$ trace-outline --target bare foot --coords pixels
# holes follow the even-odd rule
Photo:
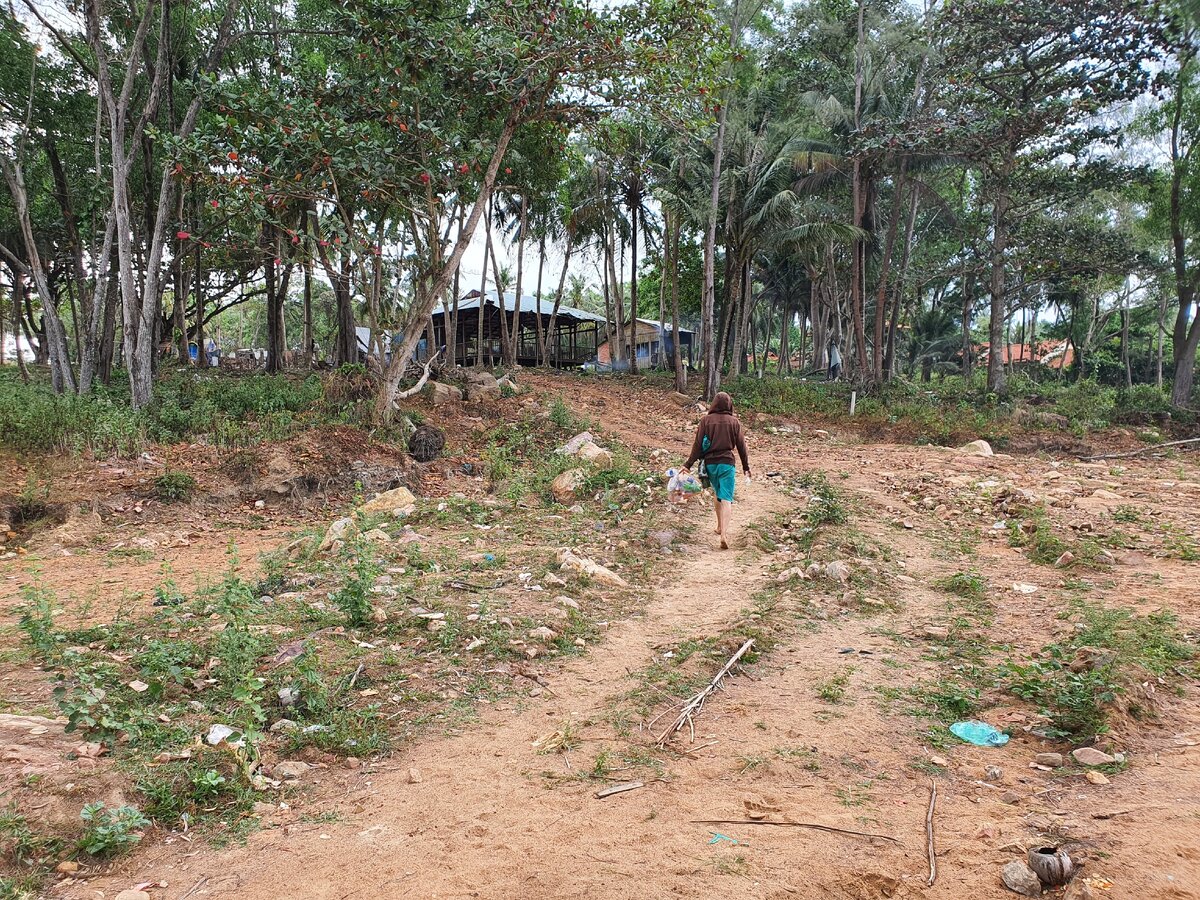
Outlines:
[[[720,546],[722,550],[726,550],[730,549],[728,541],[726,537],[722,533],[720,542]]]

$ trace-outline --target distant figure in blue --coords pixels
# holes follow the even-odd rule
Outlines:
[[[829,365],[827,377],[831,382],[839,379],[842,365],[842,360],[839,348],[836,343],[831,341],[829,347]]]

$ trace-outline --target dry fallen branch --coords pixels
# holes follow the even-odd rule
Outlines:
[[[597,799],[603,799],[610,796],[644,787],[644,783],[639,781],[635,781],[614,785],[596,792],[594,796]]]
[[[398,392],[393,399],[393,404],[401,400],[407,399],[419,393],[424,387],[430,376],[431,368],[442,351],[438,350],[428,359],[424,366],[421,376],[414,386],[404,391]]]
[[[936,784],[931,778],[930,783],[930,798],[926,821],[927,850],[929,865],[929,875],[927,881],[927,886],[933,886],[936,880],[937,874],[934,835],[934,817],[937,794]]]
[[[705,688],[693,696],[685,705],[671,726],[658,737],[657,742],[660,746],[665,745],[666,741],[686,725],[688,725],[694,739],[693,717],[698,714],[708,698],[719,686],[721,682],[744,655],[753,647],[754,639],[746,639],[746,641]]]
[[[691,820],[691,824],[720,825],[745,825],[791,827],[798,827],[870,838],[876,838],[898,843],[898,839],[887,835],[863,832],[814,823],[810,823],[790,821],[740,820],[733,820],[722,819],[718,820]]]
[[[1200,443],[1200,437],[1154,444],[1132,451],[1109,454],[1096,455],[1080,458],[1084,461],[1094,461],[1112,459],[1125,458],[1148,454],[1165,448]]]

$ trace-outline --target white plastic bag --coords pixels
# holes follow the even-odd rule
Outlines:
[[[695,475],[672,468],[666,471],[668,482],[667,487],[669,499],[674,503],[685,503],[690,496],[702,492],[702,486],[699,480]]]

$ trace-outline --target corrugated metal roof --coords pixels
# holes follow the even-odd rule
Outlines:
[[[558,317],[583,321],[592,321],[603,324],[606,320],[604,316],[573,307],[563,305],[559,307]],[[521,313],[535,313],[537,308],[537,297],[523,294],[521,302]],[[458,307],[459,311],[478,309],[479,304],[478,296],[460,300]],[[511,313],[516,311],[516,296],[514,292],[506,292],[504,296],[504,311]],[[549,316],[553,308],[553,299],[543,298],[541,302],[543,314]],[[496,291],[488,291],[486,295],[488,305],[498,308]],[[433,315],[442,314],[443,309],[439,306]]]

